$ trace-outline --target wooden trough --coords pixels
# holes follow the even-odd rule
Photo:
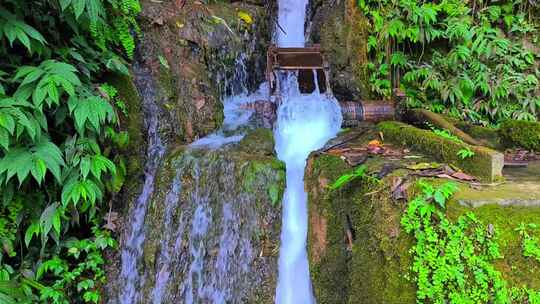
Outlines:
[[[320,88],[321,92],[331,93],[329,81],[329,64],[325,59],[321,50],[320,45],[316,44],[308,47],[281,48],[274,45],[270,46],[267,52],[267,64],[266,77],[270,87],[270,95],[274,97],[279,103],[280,99],[280,91],[281,87],[279,73],[280,71],[295,70],[299,73],[298,78],[301,91],[313,91],[316,85]],[[317,79],[317,84],[314,83],[314,79]],[[314,70],[316,74],[316,78],[313,74]]]

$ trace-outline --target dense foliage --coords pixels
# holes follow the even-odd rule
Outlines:
[[[122,161],[114,152],[127,143],[127,135],[116,131],[117,111],[122,102],[115,97],[116,90],[103,82],[105,72],[127,73],[126,60],[134,54],[134,34],[138,31],[134,18],[140,10],[137,0],[5,0],[0,5],[0,241],[0,303],[98,303],[100,299],[99,286],[104,280],[104,267],[103,249],[116,246],[109,230],[102,228],[103,216],[110,209],[105,202],[110,193],[118,191],[122,184],[124,172]]]
[[[502,123],[499,130],[499,134],[504,145],[508,147],[521,147],[533,151],[540,151],[540,123],[536,122],[520,121],[510,120]]]
[[[412,269],[417,287],[417,299],[419,303],[527,303],[531,304],[540,303],[540,292],[523,287],[516,287],[510,288],[500,272],[494,267],[494,262],[502,257],[500,250],[496,227],[486,226],[471,212],[461,216],[454,222],[447,218],[444,210],[446,202],[456,190],[456,186],[451,183],[447,183],[437,187],[425,181],[420,180],[419,186],[422,192],[409,202],[408,207],[401,221],[402,225],[406,232],[414,236],[416,242],[411,251],[414,259]],[[529,232],[537,226],[523,224],[515,229],[519,232],[516,238],[521,236],[523,245],[523,256],[535,258],[540,262],[540,248],[538,240]]]
[[[390,96],[393,87],[389,74],[402,75],[401,85],[406,94],[409,106],[424,107],[436,112],[443,112],[478,123],[495,124],[505,119],[536,120],[539,114],[540,100],[538,57],[539,43],[534,17],[538,12],[534,2],[525,0],[489,1],[476,0],[472,1],[450,0],[436,1],[388,0],[360,0],[359,5],[370,22],[368,43],[370,80],[372,91],[383,96]]]

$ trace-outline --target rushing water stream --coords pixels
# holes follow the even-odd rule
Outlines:
[[[258,168],[265,163],[252,164],[250,159],[237,156],[234,143],[243,139],[247,131],[246,126],[253,112],[244,106],[248,103],[264,99],[268,96],[268,85],[264,82],[257,92],[249,94],[246,85],[249,76],[244,62],[246,56],[239,56],[234,77],[224,85],[223,91],[231,95],[224,99],[225,121],[221,129],[193,143],[179,156],[165,156],[167,148],[160,138],[161,103],[149,72],[139,63],[134,64],[134,78],[142,98],[148,144],[144,183],[140,193],[129,212],[122,243],[121,260],[122,266],[118,284],[119,291],[109,303],[131,304],[148,303],[207,303],[211,304],[244,303],[260,292],[265,297],[272,294],[276,263],[274,255],[263,255],[261,239],[255,236],[268,227],[268,240],[276,240],[279,227],[279,207],[259,209],[258,204],[270,204],[267,186],[284,179],[274,169],[258,172],[256,178],[246,179],[253,168]],[[275,292],[277,304],[311,304],[315,302],[311,286],[306,248],[307,226],[307,195],[304,190],[304,171],[309,153],[321,147],[338,132],[341,122],[341,112],[334,97],[320,94],[318,86],[312,94],[300,94],[296,73],[282,73],[282,99],[274,132],[278,157],[286,163],[286,189],[283,199],[278,284]],[[277,41],[281,47],[304,47],[304,26],[307,0],[279,0],[279,22],[283,31],[278,30]],[[251,190],[239,190],[249,186]]]
[[[148,145],[146,154],[147,160],[144,169],[144,182],[141,194],[138,197],[128,216],[130,225],[130,229],[126,231],[125,241],[122,247],[121,256],[122,267],[120,276],[123,281],[123,288],[120,293],[118,301],[122,304],[130,304],[139,302],[139,288],[140,278],[137,266],[140,262],[142,255],[142,248],[145,238],[144,228],[146,211],[147,211],[148,203],[154,190],[155,176],[162,158],[165,152],[165,147],[159,135],[159,109],[156,103],[154,88],[149,71],[145,70],[140,64],[135,63],[133,67],[134,74],[134,78],[142,96],[142,106],[145,118],[145,123],[147,131]]]
[[[304,189],[304,172],[308,155],[313,151],[320,148],[339,131],[342,119],[339,105],[333,97],[320,94],[318,86],[312,94],[306,95],[300,93],[295,75],[291,73],[283,75],[283,100],[278,110],[278,120],[275,128],[276,150],[279,158],[286,163],[287,181],[286,189],[283,200],[283,212],[280,255],[279,260],[279,278],[276,293],[276,304],[309,304],[315,302],[311,286],[306,248],[307,228],[307,195]],[[304,47],[304,25],[307,0],[279,0],[279,22],[284,31],[278,33],[279,47]]]

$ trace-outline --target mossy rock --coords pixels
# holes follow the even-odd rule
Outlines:
[[[508,287],[527,287],[536,290],[540,290],[540,263],[532,258],[523,256],[522,240],[518,233],[515,229],[522,223],[527,224],[532,223],[540,227],[540,204],[535,207],[513,206],[503,206],[499,205],[497,195],[493,196],[493,203],[483,205],[477,208],[471,208],[463,205],[459,202],[463,197],[483,195],[484,200],[489,200],[492,194],[482,192],[473,194],[474,190],[465,190],[466,193],[459,192],[447,205],[447,216],[452,220],[456,220],[459,216],[472,211],[480,221],[487,225],[492,225],[498,234],[500,248],[503,258],[495,261],[495,268],[501,272],[503,277],[508,283]],[[540,239],[540,229],[529,232]],[[464,191],[462,187],[460,191]]]
[[[397,205],[391,202],[387,185],[364,181],[355,181],[339,191],[330,192],[326,186],[343,174],[351,170],[345,162],[337,156],[323,155],[310,158],[306,175],[306,187],[309,199],[309,220],[308,249],[312,282],[318,303],[415,303],[415,286],[404,278],[411,261],[408,251],[411,242],[408,236],[400,233],[399,221],[403,206]],[[348,240],[347,230],[353,239],[352,248]]]
[[[499,132],[503,144],[507,147],[516,147],[523,148],[534,151],[540,151],[540,122],[535,122],[512,120],[507,120],[501,124]]]
[[[430,131],[417,128],[413,126],[398,122],[392,122],[388,121],[377,124],[379,129],[384,135],[385,139],[415,150],[423,153],[439,161],[455,165],[464,171],[486,181],[496,181],[502,179],[502,169],[504,165],[504,158],[503,154],[489,148],[478,146],[472,146],[464,143],[456,142],[438,135]],[[458,152],[464,149],[469,149],[474,152],[474,156],[462,160],[458,155]]]
[[[274,139],[273,135],[272,130],[263,128],[259,128],[249,132],[240,142],[239,145],[241,150],[247,153],[258,153],[264,155],[274,155]]]
[[[241,143],[225,146],[217,150],[210,150],[180,146],[169,151],[156,177],[154,193],[145,218],[146,238],[143,246],[145,281],[143,285],[143,302],[151,302],[153,289],[166,253],[175,261],[171,266],[170,279],[164,288],[176,301],[185,299],[184,289],[193,275],[189,269],[201,266],[200,279],[210,286],[217,283],[225,292],[220,299],[228,303],[254,303],[273,304],[276,285],[281,224],[281,201],[285,186],[285,165],[265,150],[245,150]],[[256,130],[246,139],[256,138],[260,145],[266,146],[274,141],[271,136],[255,136],[268,133]],[[216,299],[205,293],[193,292],[194,302],[209,303]],[[193,251],[201,252],[200,260],[194,258]],[[177,250],[178,243],[183,247]]]
[[[409,279],[414,277],[411,268],[413,262],[410,250],[414,243],[413,238],[401,229],[400,221],[407,204],[402,201],[392,201],[390,189],[394,178],[402,176],[402,172],[397,171],[383,178],[380,183],[363,180],[354,181],[338,191],[333,192],[329,191],[327,185],[343,174],[354,170],[337,156],[325,155],[311,155],[306,173],[306,187],[309,197],[309,220],[308,249],[312,282],[318,303],[347,303],[351,304],[380,303],[417,304],[415,283]],[[523,193],[512,193],[509,189],[503,186],[481,189],[473,189],[463,184],[457,194],[447,203],[446,214],[451,221],[468,212],[473,212],[486,226],[493,225],[499,236],[499,243],[503,258],[495,261],[494,266],[501,272],[509,287],[526,287],[538,290],[540,286],[540,263],[532,258],[523,257],[521,240],[516,229],[520,223],[534,223],[540,226],[540,206],[533,207],[515,206],[501,206],[497,204],[501,197],[523,196]],[[463,199],[481,198],[489,203],[475,208],[462,203]],[[354,239],[351,251],[347,239],[347,230],[351,231]],[[410,186],[408,192],[409,198],[413,197],[417,188]],[[438,185],[446,180],[434,179],[430,181]],[[540,237],[540,229],[533,232],[535,236]],[[414,178],[410,180],[411,186],[416,182]],[[372,161],[366,163],[370,169]]]
[[[356,0],[347,0],[334,2],[317,0],[319,1],[310,1],[310,10],[313,15],[310,36],[310,42],[320,44],[323,51],[330,65],[331,71],[330,81],[334,94],[338,99],[349,100],[370,99],[369,78],[367,67],[368,58],[367,45],[369,22],[359,8]]]

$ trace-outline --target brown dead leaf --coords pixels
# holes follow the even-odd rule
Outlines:
[[[457,179],[464,181],[471,181],[475,180],[475,177],[469,175],[462,172],[456,172],[451,175],[451,176]]]
[[[162,25],[164,24],[164,20],[162,16],[161,16],[157,18],[152,21],[152,24],[156,24],[161,26]]]

